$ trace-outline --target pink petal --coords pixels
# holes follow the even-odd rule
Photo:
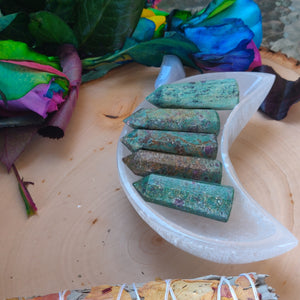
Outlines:
[[[248,70],[250,70],[250,71],[257,67],[261,66],[262,64],[260,53],[253,40],[251,40],[251,42],[247,45],[247,49],[251,49],[253,50],[255,55],[253,60]]]
[[[46,72],[60,76],[66,78],[68,81],[68,77],[62,72],[52,67],[52,66],[40,64],[35,62],[29,61],[24,61],[6,60],[0,60],[0,61],[13,64],[24,66],[29,68],[41,71]]]

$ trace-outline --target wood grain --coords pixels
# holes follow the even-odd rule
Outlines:
[[[167,243],[142,221],[131,206],[120,186],[116,162],[116,152],[117,142],[123,126],[122,120],[133,112],[134,108],[152,91],[158,69],[131,64],[111,72],[105,77],[81,86],[78,104],[64,138],[57,141],[36,137],[16,163],[22,176],[35,183],[30,190],[39,209],[38,215],[27,220],[13,174],[8,174],[4,168],[0,167],[2,215],[0,219],[0,298],[41,295],[65,289],[88,287],[106,283],[143,282],[157,278],[190,278],[210,274],[230,275],[253,271],[270,275],[269,283],[275,288],[282,299],[297,299],[300,292],[299,282],[300,272],[299,247],[283,255],[266,261],[243,265],[221,265],[203,260],[186,253]],[[243,184],[254,198],[297,237],[300,238],[300,187],[298,183],[300,176],[300,104],[296,104],[291,109],[286,119],[279,121],[270,120],[258,112],[253,117],[234,144],[231,150],[232,161]],[[297,79],[300,73],[298,63],[262,50],[263,62],[271,65],[285,77],[291,80]]]

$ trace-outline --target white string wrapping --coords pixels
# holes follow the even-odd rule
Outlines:
[[[169,292],[170,288],[170,284],[171,280],[169,279],[164,281],[166,282],[166,288],[165,295],[164,299],[167,300],[168,300]]]
[[[66,290],[62,291],[64,292],[59,292],[59,300],[64,300],[64,295],[65,297]]]
[[[176,300],[176,297],[172,288],[172,286],[170,286],[170,293],[173,300]]]
[[[137,300],[141,300],[138,293],[135,283],[132,284],[132,285],[137,298]]]
[[[166,288],[165,295],[164,299],[167,300],[168,300],[169,294],[171,294],[172,299],[175,300],[176,300],[176,299],[175,295],[171,286],[171,280],[169,279],[164,281],[166,282]]]
[[[229,288],[233,300],[238,300],[237,296],[229,281],[226,277],[222,276],[219,283],[217,291],[217,300],[221,300],[221,289],[223,284],[226,284]],[[171,294],[172,300],[176,300],[176,297],[172,288],[170,279],[166,279],[168,280],[165,280],[166,284],[166,287],[164,300],[168,300],[169,294]],[[255,299],[256,300],[260,300],[257,291],[255,284],[250,276],[246,273],[243,273],[238,276],[243,276],[247,278],[250,283]],[[117,298],[117,300],[120,300],[124,289],[125,288],[125,284],[123,284],[120,288]],[[135,283],[133,283],[132,286],[137,298],[137,300],[141,300],[141,299],[138,293]],[[59,293],[59,300],[64,300],[64,298],[66,291],[64,291]]]
[[[219,283],[218,287],[217,296],[217,300],[221,300],[221,290],[223,283],[223,282],[228,285],[231,295],[233,299],[234,300],[238,300],[238,299],[235,292],[230,283],[228,279],[223,276],[222,276]]]
[[[217,300],[221,300],[221,289],[223,284],[226,284],[229,288],[233,300],[238,300],[238,298],[230,282],[226,277],[222,276],[219,283],[217,293]],[[172,288],[170,279],[166,280],[165,279],[166,284],[166,288],[165,295],[164,299],[167,300],[170,293],[173,300],[176,300],[176,297]],[[248,280],[249,281],[254,294],[255,300],[259,300],[259,296],[258,295],[257,290],[253,281],[251,277],[247,273],[243,273],[238,276],[245,276]],[[138,299],[136,300],[140,300],[140,298],[138,294],[137,293]]]
[[[255,284],[249,274],[245,273],[243,273],[238,276],[243,276],[247,278],[250,283],[254,296],[255,300],[259,300],[259,298]]]
[[[124,283],[120,288],[117,298],[117,300],[120,300],[121,298],[121,296],[123,292],[125,285]]]

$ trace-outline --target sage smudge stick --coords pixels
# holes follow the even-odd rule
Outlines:
[[[276,295],[275,290],[266,283],[268,275],[252,273],[243,273],[235,276],[229,276],[211,275],[189,279],[156,280],[143,283],[113,284],[104,284],[88,288],[71,290],[66,290],[42,296],[20,297],[16,297],[15,300],[47,300],[51,297],[52,300],[60,300],[65,297],[69,300],[94,299],[113,299],[118,300],[122,299],[135,300],[147,299],[148,300],[155,300],[162,299],[165,294],[167,299],[170,299],[170,293],[174,299],[188,300],[193,299],[220,299],[233,300],[238,298],[240,300],[278,300],[278,295]]]

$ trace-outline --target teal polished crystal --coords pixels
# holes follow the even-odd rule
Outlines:
[[[235,79],[227,78],[226,79],[202,81],[194,82],[169,84],[163,85],[158,88],[148,96],[145,99],[156,106],[164,108],[177,108],[216,109],[218,110],[233,109],[239,101],[239,89],[237,81]]]
[[[222,164],[219,160],[208,159],[197,157],[187,156],[144,150],[140,150],[130,155],[123,158],[123,162],[130,168],[133,173],[140,176],[146,176],[152,173],[191,179],[216,183],[220,183],[222,178]]]
[[[151,174],[143,178],[133,184],[136,189],[145,201],[176,209],[220,221],[227,222],[231,212],[234,193],[233,187],[216,184],[190,180],[154,174]]]
[[[217,138],[215,134],[196,133],[186,132],[167,131],[155,130],[135,129],[124,136],[121,140],[123,144],[127,146],[130,151],[134,152],[140,149],[157,151],[182,155],[187,155],[215,159],[217,154],[218,147]]]
[[[149,129],[162,130],[179,131],[192,132],[213,133],[218,134],[220,129],[220,121],[218,113],[214,110],[210,109],[178,109],[146,108],[142,108],[134,113],[130,116],[124,120],[124,123],[133,128],[138,129]]]

